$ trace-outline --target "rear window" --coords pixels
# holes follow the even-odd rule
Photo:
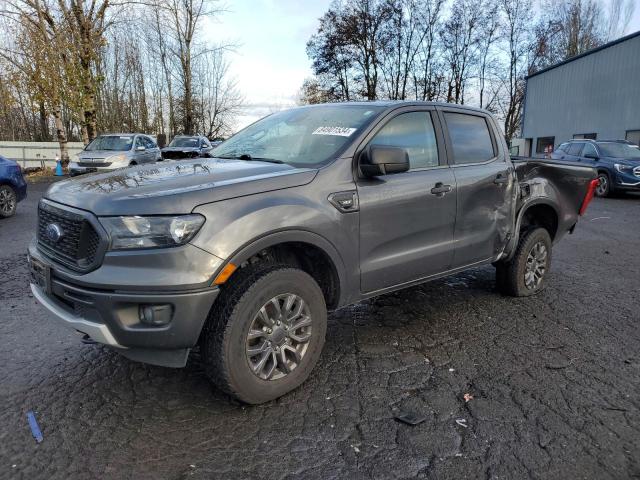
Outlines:
[[[495,157],[495,153],[489,129],[485,118],[481,116],[448,112],[444,114],[453,148],[454,158],[454,163],[459,164],[480,163],[485,162]]]
[[[569,148],[567,152],[570,155],[576,156],[580,156],[582,150],[584,145],[585,144],[580,142],[576,142],[571,144],[570,144]]]

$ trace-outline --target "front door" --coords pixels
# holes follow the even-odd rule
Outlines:
[[[451,160],[457,187],[457,209],[455,233],[455,250],[453,267],[458,268],[494,259],[502,250],[512,229],[515,176],[511,164],[505,161],[506,145],[498,143],[499,133],[490,117],[480,112],[474,112],[448,109],[441,112],[448,134],[448,149],[451,153]]]
[[[411,169],[403,173],[358,179],[357,185],[360,208],[360,246],[361,290],[367,293],[402,284],[443,272],[450,268],[453,255],[453,236],[456,212],[456,187],[453,174],[447,163],[439,122],[434,110],[426,108],[418,111],[402,111],[383,123],[367,144],[401,147],[408,151]]]

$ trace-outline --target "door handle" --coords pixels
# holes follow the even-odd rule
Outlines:
[[[509,176],[504,174],[498,174],[494,180],[493,183],[496,184],[505,184],[509,182]]]
[[[452,190],[451,185],[445,185],[441,182],[437,182],[434,187],[430,190],[431,194],[442,196]]]

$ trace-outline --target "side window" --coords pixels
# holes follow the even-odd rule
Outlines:
[[[570,146],[567,153],[570,155],[575,156],[580,156],[580,154],[584,145],[584,143],[580,142],[575,142],[570,145]]]
[[[454,164],[482,163],[495,157],[495,153],[488,125],[485,118],[481,116],[448,112],[444,114],[452,145],[454,156]]]
[[[156,144],[155,143],[151,138],[147,137],[142,137],[146,148],[150,149],[153,148],[157,148]]]
[[[135,142],[135,147],[133,148],[144,147],[146,148],[146,145],[144,145],[143,140],[141,136],[137,136]]]
[[[582,153],[582,156],[587,156],[587,154],[591,154],[594,158],[598,156],[596,149],[592,144],[588,143],[586,143],[584,149]]]
[[[565,153],[567,152],[569,145],[568,143],[563,143],[558,147],[558,151],[561,151]]]
[[[439,165],[437,143],[430,112],[411,112],[398,115],[389,121],[375,136],[371,141],[369,145],[402,147],[409,153],[410,170],[437,166]]]

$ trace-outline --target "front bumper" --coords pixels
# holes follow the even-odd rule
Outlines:
[[[212,306],[219,293],[218,288],[190,283],[186,276],[191,265],[176,265],[175,261],[179,259],[178,249],[157,250],[154,256],[164,253],[171,260],[161,264],[151,256],[147,260],[155,270],[155,282],[149,279],[150,270],[136,267],[136,255],[132,255],[126,268],[122,263],[122,256],[116,256],[116,266],[108,253],[102,267],[85,275],[72,274],[45,257],[32,242],[29,248],[29,262],[33,270],[35,265],[46,267],[47,279],[44,285],[32,277],[31,289],[35,298],[63,325],[86,335],[96,342],[115,348],[124,355],[135,360],[158,365],[177,367],[184,366],[189,350],[195,345]],[[149,308],[158,308],[161,313],[162,324],[150,323],[148,316]],[[182,279],[187,282],[181,289],[167,281],[170,277]],[[191,246],[189,252],[202,255],[211,255]],[[157,279],[165,279],[161,289]],[[146,278],[146,287],[140,284]],[[196,281],[202,278],[191,278]]]
[[[121,164],[117,162],[110,163],[110,166],[81,166],[76,162],[70,162],[68,168],[69,172],[72,176],[77,175],[89,173],[102,172],[107,172],[119,169],[128,166],[127,164]]]
[[[638,174],[632,173],[622,172],[616,171],[616,175],[615,186],[616,190],[635,191],[640,191],[640,172],[639,167],[635,169]]]

